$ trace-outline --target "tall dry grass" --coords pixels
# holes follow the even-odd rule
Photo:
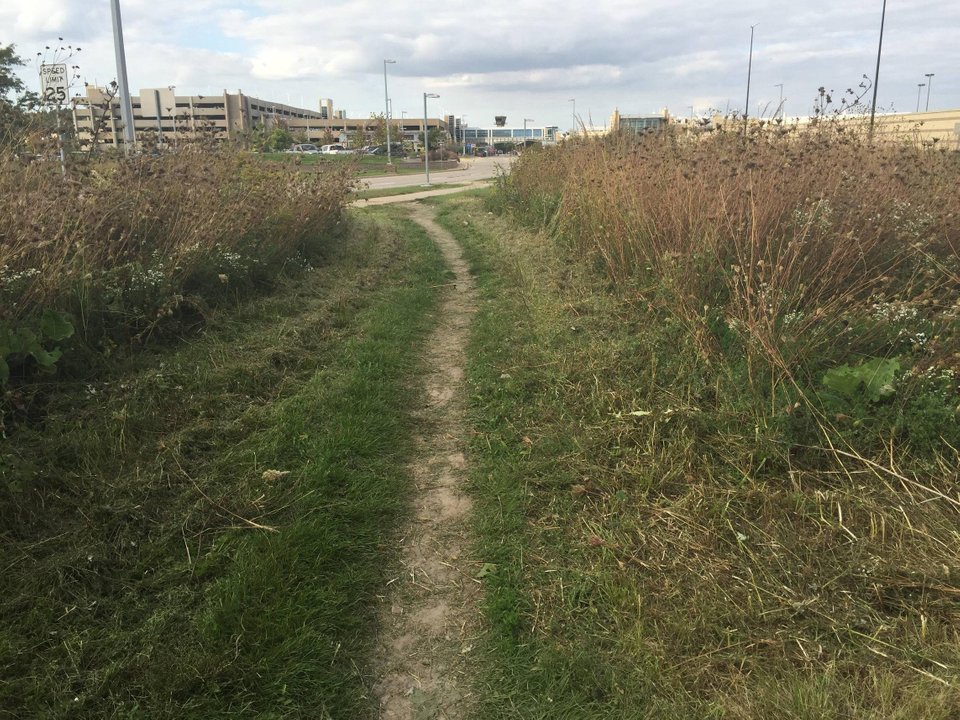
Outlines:
[[[552,699],[606,703],[596,717],[633,716],[642,707],[661,717],[788,718],[951,718],[960,716],[960,624],[957,549],[960,538],[960,195],[960,155],[867,143],[827,123],[809,134],[615,137],[524,154],[493,198],[543,234],[502,230],[490,253],[518,276],[491,293],[484,361],[475,365],[481,489],[492,529],[487,550],[512,570],[498,573],[499,591],[521,599],[493,618],[524,659],[530,646],[557,663],[554,678],[503,662],[521,689],[541,680]],[[470,238],[475,223],[450,222]],[[576,693],[594,683],[603,693]],[[491,593],[494,612],[504,605]]]
[[[703,364],[737,384],[754,402],[760,426],[804,404],[816,433],[797,433],[790,441],[815,443],[835,434],[836,417],[855,413],[821,397],[823,372],[837,366],[857,367],[873,358],[896,358],[902,369],[893,409],[852,398],[853,410],[894,415],[913,412],[911,389],[945,393],[943,422],[960,399],[954,378],[960,374],[958,319],[960,304],[960,155],[895,144],[872,144],[844,127],[825,123],[812,131],[742,134],[617,136],[525,154],[501,184],[500,199],[519,217],[552,233],[578,256],[599,266],[619,292],[677,325]],[[939,443],[936,428],[913,434],[929,447]]]
[[[0,156],[0,322],[16,327],[46,308],[71,313],[79,329],[94,340],[100,331],[141,331],[161,318],[190,306],[195,311],[216,294],[269,279],[285,262],[307,263],[310,249],[339,222],[351,181],[345,168],[325,168],[323,173],[293,172],[272,167],[232,150],[204,151],[188,148],[175,154],[101,159],[73,166],[64,180],[56,162],[24,163],[11,156]]]

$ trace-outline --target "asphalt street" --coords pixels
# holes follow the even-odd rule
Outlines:
[[[472,183],[493,178],[496,174],[499,167],[508,170],[516,156],[505,155],[491,158],[470,158],[462,160],[458,169],[438,171],[430,170],[430,186],[457,183]],[[381,176],[364,179],[363,184],[369,189],[374,190],[422,185],[426,183],[426,173]]]

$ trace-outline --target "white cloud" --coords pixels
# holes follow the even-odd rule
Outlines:
[[[488,0],[480,5],[457,4],[425,5],[411,0],[334,0],[320,5],[312,0],[121,0],[131,82],[135,88],[176,84],[184,93],[242,89],[265,98],[298,99],[313,108],[318,97],[332,97],[338,107],[360,116],[383,109],[382,58],[397,59],[389,68],[390,91],[397,115],[402,108],[415,115],[423,91],[441,92],[441,110],[471,115],[473,124],[492,122],[493,114],[534,117],[544,124],[569,124],[568,97],[603,118],[616,106],[633,110],[710,105],[740,109],[744,97],[750,24],[756,25],[752,102],[772,102],[783,82],[789,112],[805,111],[820,85],[841,90],[858,83],[863,74],[873,74],[880,8],[874,0],[808,0],[804,4],[750,0],[712,6],[690,0],[606,0],[558,5],[540,0]],[[909,106],[924,72],[936,72],[931,106],[960,106],[960,79],[946,59],[954,56],[955,30],[960,24],[960,5],[929,0],[900,0],[889,8],[879,101]],[[115,77],[108,3],[83,0],[0,0],[0,43],[14,42],[26,58],[59,35],[85,48],[78,61],[87,79],[105,82]]]

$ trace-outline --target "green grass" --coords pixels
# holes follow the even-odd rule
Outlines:
[[[369,199],[401,195],[415,193],[424,191],[424,188],[417,186],[406,186],[408,187],[378,189],[374,190],[364,190],[355,192],[353,196],[357,199]],[[437,189],[448,189],[464,187],[467,183],[451,183],[442,185]]]
[[[4,592],[0,602],[0,717],[359,718],[375,716],[367,662],[382,583],[396,556],[395,534],[406,514],[409,488],[405,467],[410,452],[419,346],[431,324],[437,289],[447,278],[439,253],[418,227],[384,210],[354,216],[349,234],[330,247],[323,265],[267,297],[215,315],[201,337],[122,360],[100,377],[49,386],[43,421],[13,429],[0,458],[0,511],[4,564]]]
[[[895,486],[873,471],[837,473],[827,464],[781,472],[763,461],[774,430],[755,427],[734,383],[723,382],[724,368],[706,368],[682,329],[664,322],[631,296],[618,294],[595,268],[541,235],[533,235],[496,216],[474,195],[439,201],[440,221],[462,241],[482,295],[468,356],[473,433],[470,457],[479,559],[498,567],[486,582],[485,608],[490,630],[481,652],[484,667],[478,676],[479,718],[598,718],[927,718],[941,720],[960,715],[960,665],[956,629],[956,513],[950,502],[935,502],[916,488]]]

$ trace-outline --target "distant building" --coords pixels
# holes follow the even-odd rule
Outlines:
[[[349,142],[360,130],[368,137],[372,137],[375,121],[371,118],[350,119],[342,110],[334,111],[332,99],[321,99],[319,109],[314,111],[252,97],[239,92],[208,96],[179,96],[170,88],[142,89],[138,95],[132,97],[135,136],[150,132],[162,143],[204,134],[221,140],[241,138],[259,126],[268,130],[281,124],[295,135],[302,135],[309,142],[317,143],[331,135],[336,141]],[[97,145],[117,146],[124,142],[119,100],[111,99],[103,88],[87,86],[86,95],[74,102],[73,117],[78,139],[83,143],[93,142],[96,134]],[[423,120],[414,118],[398,120],[394,117],[390,122],[395,138],[416,142],[423,130]],[[427,120],[427,127],[447,130],[447,123],[437,117]]]
[[[901,142],[960,151],[960,109],[910,113],[876,113],[873,134],[875,140]],[[747,120],[752,129],[759,126],[767,128],[795,128],[800,131],[818,128],[818,119],[807,117],[788,117],[781,120],[752,117]],[[870,133],[870,118],[867,114],[841,115],[828,115],[821,122],[836,122],[862,135]],[[716,114],[709,120],[708,129],[743,130],[743,118],[728,117]]]
[[[880,140],[894,140],[914,142],[926,145],[933,145],[954,150],[960,150],[960,109],[911,113],[889,114],[879,114],[875,116],[874,137]],[[856,122],[866,131],[869,127],[869,116],[854,118],[844,118],[844,122]]]
[[[548,146],[557,143],[558,126],[528,127],[492,127],[484,128],[468,126],[462,129],[458,142],[465,140],[468,145],[493,145],[497,143],[522,143],[526,141],[536,141]]]
[[[665,110],[658,114],[640,115],[624,115],[615,109],[610,119],[610,132],[626,131],[640,133],[664,128],[671,120],[669,113]]]

